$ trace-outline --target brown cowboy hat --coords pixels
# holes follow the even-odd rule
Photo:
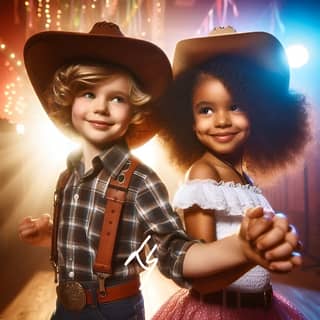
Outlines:
[[[89,33],[53,31],[41,32],[30,37],[27,41],[24,48],[24,59],[27,72],[35,91],[45,110],[58,127],[63,130],[62,122],[50,116],[56,110],[48,110],[47,102],[45,96],[45,92],[50,84],[57,69],[66,64],[81,62],[109,63],[119,65],[129,70],[135,77],[143,91],[151,95],[150,105],[163,93],[172,78],[172,73],[170,63],[164,52],[157,46],[149,42],[142,40],[124,36],[116,24],[105,22],[100,22],[95,24]],[[145,121],[140,124],[131,126],[127,138],[128,142],[131,147],[136,147],[144,143],[157,132],[157,122],[151,114]]]
[[[177,43],[175,50],[173,64],[173,73],[174,77],[204,62],[209,59],[219,55],[228,54],[234,54],[243,56],[251,59],[263,67],[281,76],[284,84],[289,87],[289,68],[284,48],[278,40],[271,34],[264,32],[256,32],[238,33],[231,27],[226,28],[215,28],[212,33],[205,37],[192,38],[183,40]]]

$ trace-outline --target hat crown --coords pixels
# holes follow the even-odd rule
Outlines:
[[[209,34],[209,36],[223,35],[227,35],[231,34],[236,33],[236,31],[232,26],[229,26],[225,27],[215,27]]]
[[[91,30],[90,30],[89,34],[102,35],[107,36],[120,37],[124,37],[124,35],[119,28],[118,25],[115,24],[111,22],[102,21],[102,22],[95,23]]]

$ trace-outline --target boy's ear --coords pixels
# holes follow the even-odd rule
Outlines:
[[[142,112],[132,112],[131,118],[130,125],[136,125],[142,123],[144,119],[144,114],[143,116]]]

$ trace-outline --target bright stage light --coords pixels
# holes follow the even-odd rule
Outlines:
[[[37,128],[34,133],[38,133],[34,139],[37,143],[41,147],[44,152],[45,150],[51,162],[53,160],[64,161],[70,152],[78,146],[77,144],[66,137],[59,131],[51,121],[48,121],[43,123],[39,123],[35,125]]]
[[[307,63],[309,58],[309,53],[307,49],[302,45],[296,44],[298,45],[293,45],[289,46],[286,50],[286,55],[287,53],[288,60],[290,67],[295,68],[299,68]]]
[[[49,119],[38,116],[38,117],[33,118],[31,122],[26,123],[26,128],[25,130],[27,134],[28,144],[28,148],[38,153],[38,157],[42,158],[45,163],[52,168],[52,167],[56,167],[62,164],[65,165],[66,158],[70,152],[79,146],[76,142],[72,141],[62,134]]]
[[[133,150],[132,153],[137,157],[145,164],[151,167],[151,168],[155,169],[158,163],[157,160],[158,162],[159,155],[157,151],[159,147],[156,142],[154,137],[142,146],[138,148]]]
[[[18,135],[24,135],[25,131],[25,126],[22,124],[16,124],[16,131]]]

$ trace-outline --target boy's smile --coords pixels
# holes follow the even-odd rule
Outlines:
[[[82,138],[85,143],[92,146],[98,150],[102,150],[105,145],[118,139],[125,135],[132,118],[132,110],[129,98],[130,86],[128,78],[120,73],[112,76],[108,79],[101,82],[94,86],[81,91],[75,99],[72,108],[72,124]]]

